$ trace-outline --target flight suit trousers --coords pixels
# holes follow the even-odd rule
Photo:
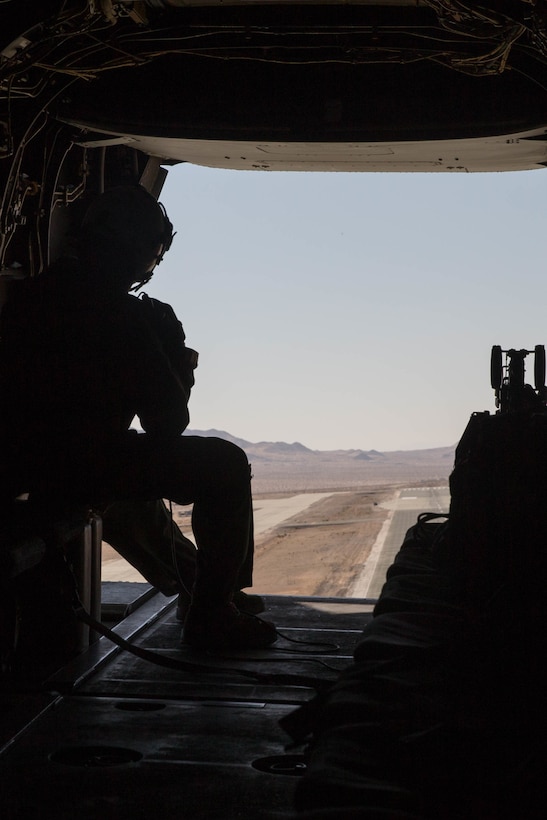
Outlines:
[[[191,588],[193,604],[205,607],[230,602],[235,591],[252,585],[253,527],[250,467],[244,451],[230,442],[214,437],[181,436],[163,443],[144,433],[129,438],[125,445],[117,452],[102,486],[114,503],[104,505],[104,538],[152,583],[166,594],[182,593]],[[161,499],[169,499],[181,505],[192,505],[192,527],[197,549],[180,532]]]
[[[167,596],[179,594],[190,600],[196,574],[197,552],[193,541],[185,536],[173,519],[170,511],[162,499],[151,501],[121,501],[111,504],[102,512],[103,538],[154,587]],[[246,558],[238,573],[237,590],[243,589],[252,585],[253,544],[250,538]]]

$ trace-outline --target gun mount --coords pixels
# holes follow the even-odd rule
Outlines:
[[[491,385],[495,392],[495,400],[498,413],[533,412],[547,412],[547,392],[545,384],[546,374],[546,361],[544,345],[536,345],[534,350],[516,349],[502,350],[501,346],[493,345],[491,353]],[[534,386],[525,383],[525,359],[530,354],[534,354]],[[505,353],[505,362],[502,360]]]

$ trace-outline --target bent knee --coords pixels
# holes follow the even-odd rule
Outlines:
[[[210,449],[210,455],[217,463],[220,462],[224,464],[226,468],[232,471],[234,475],[240,475],[245,478],[250,478],[250,467],[247,456],[242,448],[230,441],[220,438],[212,437],[205,439]]]
[[[183,437],[184,448],[190,448],[186,455],[191,455],[198,474],[203,485],[209,487],[214,486],[219,489],[227,492],[238,491],[250,485],[250,466],[246,455],[243,449],[230,441],[216,437]]]

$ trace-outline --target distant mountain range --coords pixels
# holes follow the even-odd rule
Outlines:
[[[255,443],[236,437],[225,431],[211,429],[207,430],[187,430],[184,435],[196,435],[206,437],[217,437],[233,442],[243,449],[252,465],[254,477],[253,486],[255,492],[284,492],[353,489],[364,486],[400,483],[446,482],[453,466],[455,445],[431,449],[387,451],[351,449],[347,450],[313,450],[298,442],[261,442]]]

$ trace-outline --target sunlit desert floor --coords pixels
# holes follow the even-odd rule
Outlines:
[[[266,494],[254,498],[257,528],[255,543],[254,591],[262,593],[344,597],[362,570],[389,511],[381,504],[392,499],[401,485],[394,485],[346,492]],[[103,544],[103,580],[143,581],[143,577],[126,562],[108,544]],[[189,509],[173,505],[173,518],[187,536],[192,536]],[[289,503],[280,505],[281,499],[287,499]]]

